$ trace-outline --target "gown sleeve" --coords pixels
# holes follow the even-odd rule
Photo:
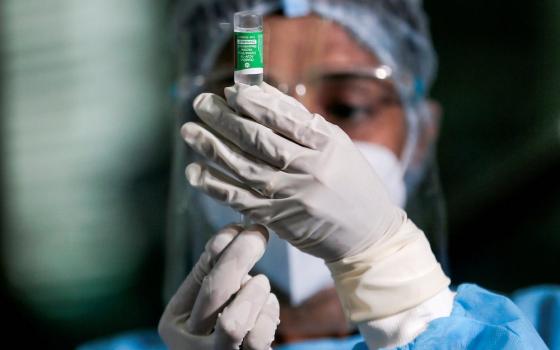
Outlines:
[[[429,349],[548,349],[536,330],[520,309],[508,298],[491,292],[472,284],[462,284],[457,290],[454,301],[451,315],[433,320],[424,331],[408,344],[394,348],[398,350]],[[363,342],[355,345],[354,350],[362,350],[367,349],[367,345]]]

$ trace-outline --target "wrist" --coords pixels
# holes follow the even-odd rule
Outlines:
[[[405,217],[404,223],[397,227],[396,231],[385,235],[359,253],[327,264],[333,277],[337,291],[347,317],[354,322],[360,322],[378,319],[394,315],[416,306],[429,299],[447,287],[450,282],[437,261],[423,232]]]

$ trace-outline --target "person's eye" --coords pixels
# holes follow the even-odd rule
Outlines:
[[[366,118],[374,113],[374,109],[370,106],[353,104],[342,102],[336,102],[329,104],[326,108],[326,112],[330,117],[342,120],[351,121],[356,121],[361,119]]]

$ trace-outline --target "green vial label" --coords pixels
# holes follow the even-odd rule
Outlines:
[[[263,31],[258,32],[235,32],[235,71],[242,71],[242,73],[255,74],[263,73]]]

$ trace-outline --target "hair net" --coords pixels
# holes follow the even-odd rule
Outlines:
[[[178,119],[179,126],[193,117],[191,103],[212,73],[216,60],[232,36],[232,27],[224,24],[231,22],[235,11],[252,10],[264,15],[280,11],[287,17],[301,16],[313,13],[342,25],[360,43],[393,71],[392,78],[396,86],[406,113],[408,133],[405,148],[401,157],[406,168],[405,177],[410,204],[409,215],[414,218],[413,212],[418,208],[424,217],[417,219],[421,228],[423,218],[438,227],[429,228],[436,235],[440,252],[444,247],[443,224],[444,220],[443,209],[433,154],[433,142],[425,136],[437,128],[427,106],[426,98],[435,76],[437,61],[428,30],[427,19],[422,9],[422,0],[240,0],[190,0],[181,2],[177,9],[175,28],[179,50],[181,77],[178,88],[178,94],[184,107]],[[168,292],[176,287],[188,267],[199,254],[193,253],[202,248],[207,237],[191,237],[184,231],[188,228],[197,232],[205,232],[204,222],[197,211],[194,191],[187,191],[184,176],[184,166],[195,157],[179,140],[175,150],[167,258],[166,285]],[[430,207],[416,203],[420,192],[424,190],[422,202],[430,200]],[[429,234],[428,228],[423,227]]]

